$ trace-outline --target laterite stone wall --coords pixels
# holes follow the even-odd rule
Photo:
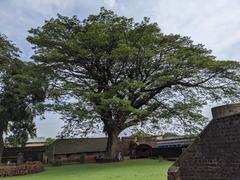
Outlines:
[[[168,173],[168,180],[240,180],[240,104],[234,104],[217,107],[212,109],[213,119],[203,131],[191,146],[186,149],[175,163],[169,168]]]

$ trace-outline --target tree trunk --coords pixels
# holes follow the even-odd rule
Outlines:
[[[4,147],[3,134],[3,132],[4,131],[0,130],[0,166],[2,162],[2,158]]]
[[[118,142],[119,141],[118,136],[120,132],[116,131],[111,131],[109,132],[108,133],[108,139],[106,151],[106,157],[111,158],[115,160],[117,159],[117,155],[119,151]]]

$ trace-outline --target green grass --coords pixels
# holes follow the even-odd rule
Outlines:
[[[167,180],[167,170],[169,166],[170,166],[172,162],[164,161],[160,162],[157,160],[142,159],[140,160],[130,160],[118,163],[100,164],[94,164],[72,165],[68,165],[57,167],[47,167],[45,171],[37,174],[28,175],[24,176],[19,176],[4,178],[4,180]]]

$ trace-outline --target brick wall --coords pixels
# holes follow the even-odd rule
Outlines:
[[[212,109],[213,116],[214,118],[198,137],[192,145],[188,147],[174,164],[173,166],[169,168],[168,175],[168,180],[240,180],[240,105],[230,105],[218,107]],[[231,111],[231,106],[234,108]]]

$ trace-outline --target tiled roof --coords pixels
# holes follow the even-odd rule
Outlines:
[[[27,141],[27,143],[38,143],[47,142],[46,139],[47,138],[41,137],[34,137],[36,138],[32,138]]]

